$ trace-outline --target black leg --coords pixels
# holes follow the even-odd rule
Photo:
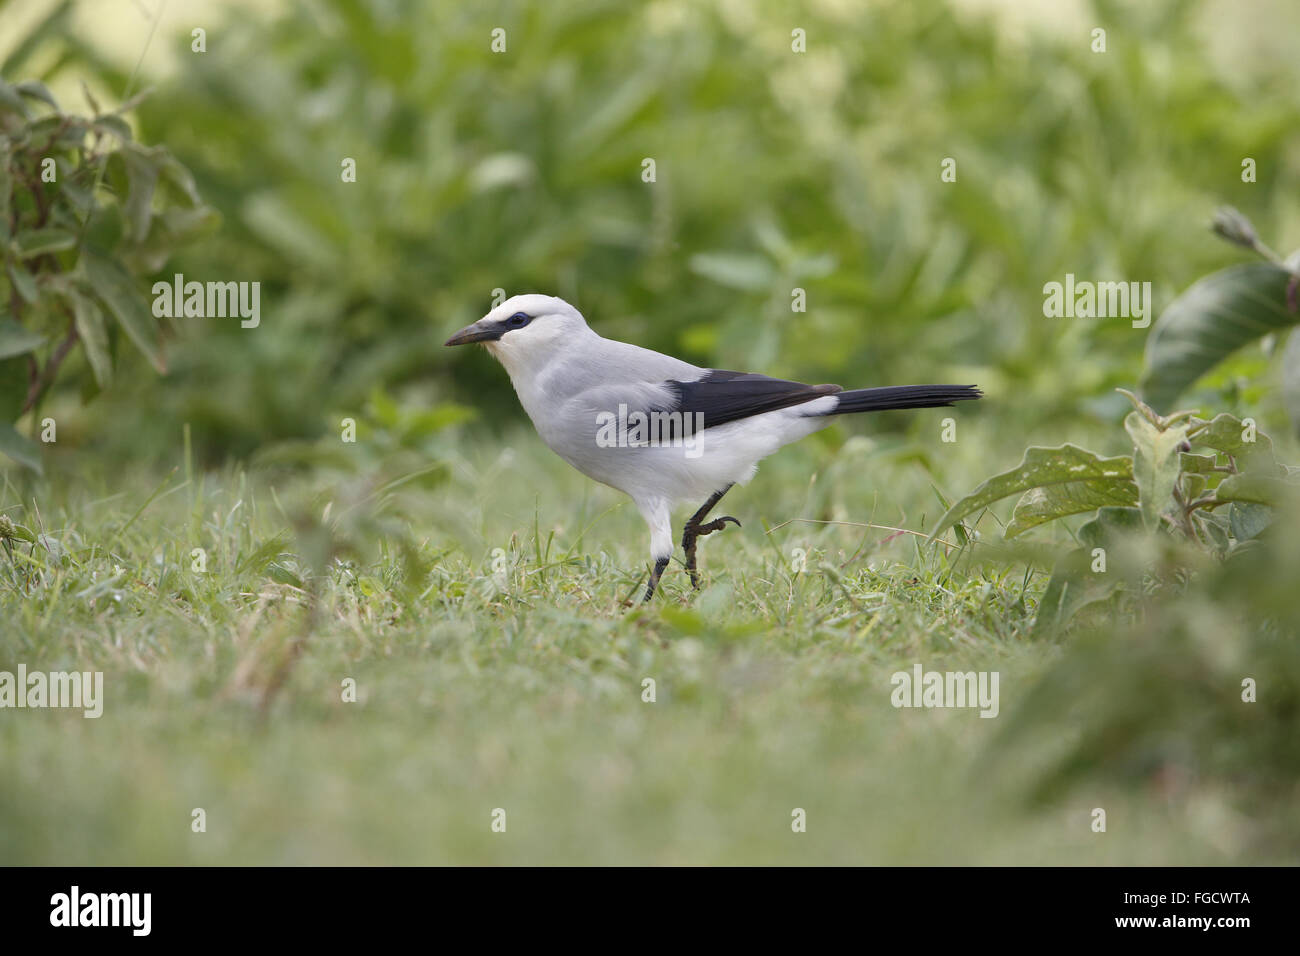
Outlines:
[[[658,583],[666,567],[669,562],[669,558],[665,557],[657,560],[651,575],[647,588],[643,597],[643,603],[648,602],[654,594]]]
[[[686,569],[690,574],[693,588],[700,589],[696,561],[696,542],[698,538],[723,529],[728,521],[740,526],[740,522],[732,516],[724,516],[706,524],[700,524],[703,520],[733,485],[729,485],[714,493],[705,503],[687,522],[684,528],[682,544],[686,557]]]

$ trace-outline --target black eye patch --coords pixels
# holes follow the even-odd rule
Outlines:
[[[527,325],[532,321],[532,317],[525,313],[521,312],[517,312],[504,321],[505,326],[509,329],[516,329],[521,328]]]

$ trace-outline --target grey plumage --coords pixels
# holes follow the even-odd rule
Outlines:
[[[718,529],[730,518],[703,523],[712,505],[734,484],[750,480],[760,460],[785,445],[827,426],[834,415],[884,409],[935,407],[981,397],[973,386],[924,385],[845,390],[837,385],[807,385],[754,374],[707,369],[641,347],[604,338],[590,328],[575,307],[555,297],[529,293],[511,298],[448,340],[448,346],[482,341],[506,369],[524,408],[545,444],[581,473],[630,495],[649,525],[655,570],[646,595],[648,599],[674,548],[670,510],[681,501],[708,502],[687,524],[683,541],[694,582],[694,538]],[[656,432],[661,440],[610,445],[611,418],[617,426],[638,415],[668,426]]]

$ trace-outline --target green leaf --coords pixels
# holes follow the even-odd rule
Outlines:
[[[1201,455],[1185,452],[1180,454],[1180,465],[1182,472],[1190,474],[1205,474],[1212,473],[1217,465],[1217,457],[1213,455]]]
[[[132,271],[139,273],[152,273],[160,271],[180,245],[213,230],[220,222],[220,215],[209,207],[201,205],[196,207],[170,206],[152,215],[149,233],[142,241],[124,248],[121,253],[123,260]]]
[[[159,178],[160,166],[159,158],[151,150],[129,143],[117,153],[124,163],[127,176],[127,191],[123,202],[133,241],[140,242],[148,236],[154,192]]]
[[[1114,488],[1103,485],[1091,485],[1084,483],[1066,483],[1034,488],[1026,492],[1017,503],[1005,532],[1005,537],[1010,539],[1031,528],[1062,517],[1093,511],[1100,507],[1108,507],[1133,501],[1130,492],[1122,491],[1116,497]]]
[[[1133,481],[1133,461],[1127,457],[1102,458],[1087,450],[1068,444],[1056,448],[1032,447],[1027,450],[1021,464],[1012,470],[988,479],[946,511],[930,537],[931,541],[958,521],[998,500],[1035,489],[1043,489],[1042,498],[1019,502],[1016,511],[1024,513],[1007,529],[1007,538],[1043,521],[1107,506],[1123,506],[1136,504],[1138,499],[1137,487]]]
[[[7,274],[21,297],[29,304],[34,304],[39,298],[40,293],[35,279],[22,263],[11,259],[6,265]]]
[[[44,254],[66,250],[75,247],[77,239],[74,233],[64,229],[50,227],[39,229],[22,231],[15,236],[13,242],[18,256],[22,259],[31,259]]]
[[[1264,505],[1241,502],[1234,502],[1229,509],[1229,524],[1232,535],[1239,542],[1250,540],[1256,537],[1269,527],[1274,521],[1274,510]]]
[[[18,93],[44,102],[55,110],[59,109],[57,102],[44,84],[35,80],[29,80],[18,83],[14,88]]]
[[[12,526],[12,538],[33,544],[37,543],[38,539],[37,535],[25,526],[14,523]]]
[[[1099,508],[1096,517],[1079,528],[1078,537],[1089,549],[1113,546],[1117,540],[1143,528],[1143,521],[1140,509],[1133,507],[1107,507]]]
[[[270,578],[278,583],[287,584],[300,589],[307,586],[299,576],[290,569],[278,563],[272,563],[267,568],[266,573]]]
[[[9,317],[0,318],[0,359],[29,353],[42,345],[45,341],[45,337],[29,329],[25,328]]]
[[[1300,485],[1283,478],[1254,474],[1239,474],[1227,476],[1216,488],[1215,495],[1220,501],[1241,502],[1272,506],[1281,504],[1288,500],[1300,500]]]
[[[63,195],[81,219],[85,220],[89,216],[94,202],[92,192],[88,189],[70,181],[65,181],[62,188]]]
[[[1145,526],[1151,530],[1158,526],[1161,515],[1173,505],[1173,494],[1180,472],[1180,446],[1186,442],[1188,426],[1184,422],[1162,430],[1137,411],[1126,416],[1124,425],[1135,445],[1133,464],[1134,478],[1139,490],[1139,504]]]
[[[110,385],[112,374],[112,366],[105,318],[101,309],[94,299],[73,290],[68,294],[73,304],[74,318],[79,338],[83,345],[97,385],[102,389]]]
[[[1078,549],[1067,554],[1056,565],[1040,603],[1031,634],[1031,639],[1049,639],[1064,630],[1075,615],[1086,606],[1107,600],[1125,584],[1121,575],[1096,573],[1091,570],[1092,559],[1089,549]]]
[[[133,278],[115,261],[88,250],[82,256],[80,266],[90,287],[116,319],[130,338],[160,374],[165,373],[166,367],[159,343],[158,326],[147,303],[138,290]]]
[[[25,120],[31,116],[26,104],[15,88],[0,80],[0,111],[16,114]]]
[[[1269,263],[1250,263],[1224,269],[1199,280],[1165,309],[1151,330],[1145,352],[1146,366],[1141,383],[1143,396],[1152,407],[1168,412],[1179,395],[1202,375],[1239,348],[1271,332],[1300,323],[1300,313],[1288,311],[1285,292],[1292,275],[1280,267]]]
[[[770,288],[775,276],[771,265],[764,257],[751,254],[721,253],[701,253],[690,257],[689,266],[692,271],[724,286],[746,291],[761,291]]]
[[[1203,425],[1198,422],[1189,427],[1188,440],[1193,444],[1210,448],[1233,457],[1243,470],[1273,471],[1275,466],[1272,441],[1267,435],[1230,414],[1222,413]]]
[[[28,128],[30,140],[38,145],[42,151],[53,150],[60,146],[75,149],[83,145],[91,121],[82,118],[56,114],[42,117],[32,122]]]
[[[183,195],[187,198],[192,206],[200,206],[202,202],[192,174],[188,168],[163,147],[155,147],[155,155],[159,162],[161,174],[164,181],[173,186]]]
[[[124,145],[133,142],[133,137],[130,126],[124,119],[119,116],[109,114],[96,117],[91,124],[92,129],[98,132],[107,134],[119,140]]]
[[[40,450],[38,445],[22,435],[9,423],[0,422],[0,452],[22,465],[41,475],[42,469],[40,458]]]
[[[1228,521],[1224,516],[1202,510],[1197,510],[1194,515],[1194,520],[1200,528],[1203,535],[1211,541],[1214,551],[1221,555],[1227,551],[1231,545]]]

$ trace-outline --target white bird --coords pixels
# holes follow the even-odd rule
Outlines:
[[[810,385],[753,374],[703,368],[645,348],[604,338],[591,329],[576,308],[559,298],[535,293],[510,297],[478,321],[456,332],[445,344],[483,343],[505,368],[525,410],[545,444],[583,474],[630,495],[650,528],[653,568],[643,600],[650,600],[675,548],[671,512],[680,501],[705,502],[684,525],[682,544],[693,586],[699,588],[695,553],[696,539],[740,521],[730,516],[703,523],[709,512],[735,483],[745,483],[755,474],[758,462],[783,446],[830,425],[833,415],[888,409],[938,407],[982,396],[975,386],[922,385],[844,390],[836,384]]]

